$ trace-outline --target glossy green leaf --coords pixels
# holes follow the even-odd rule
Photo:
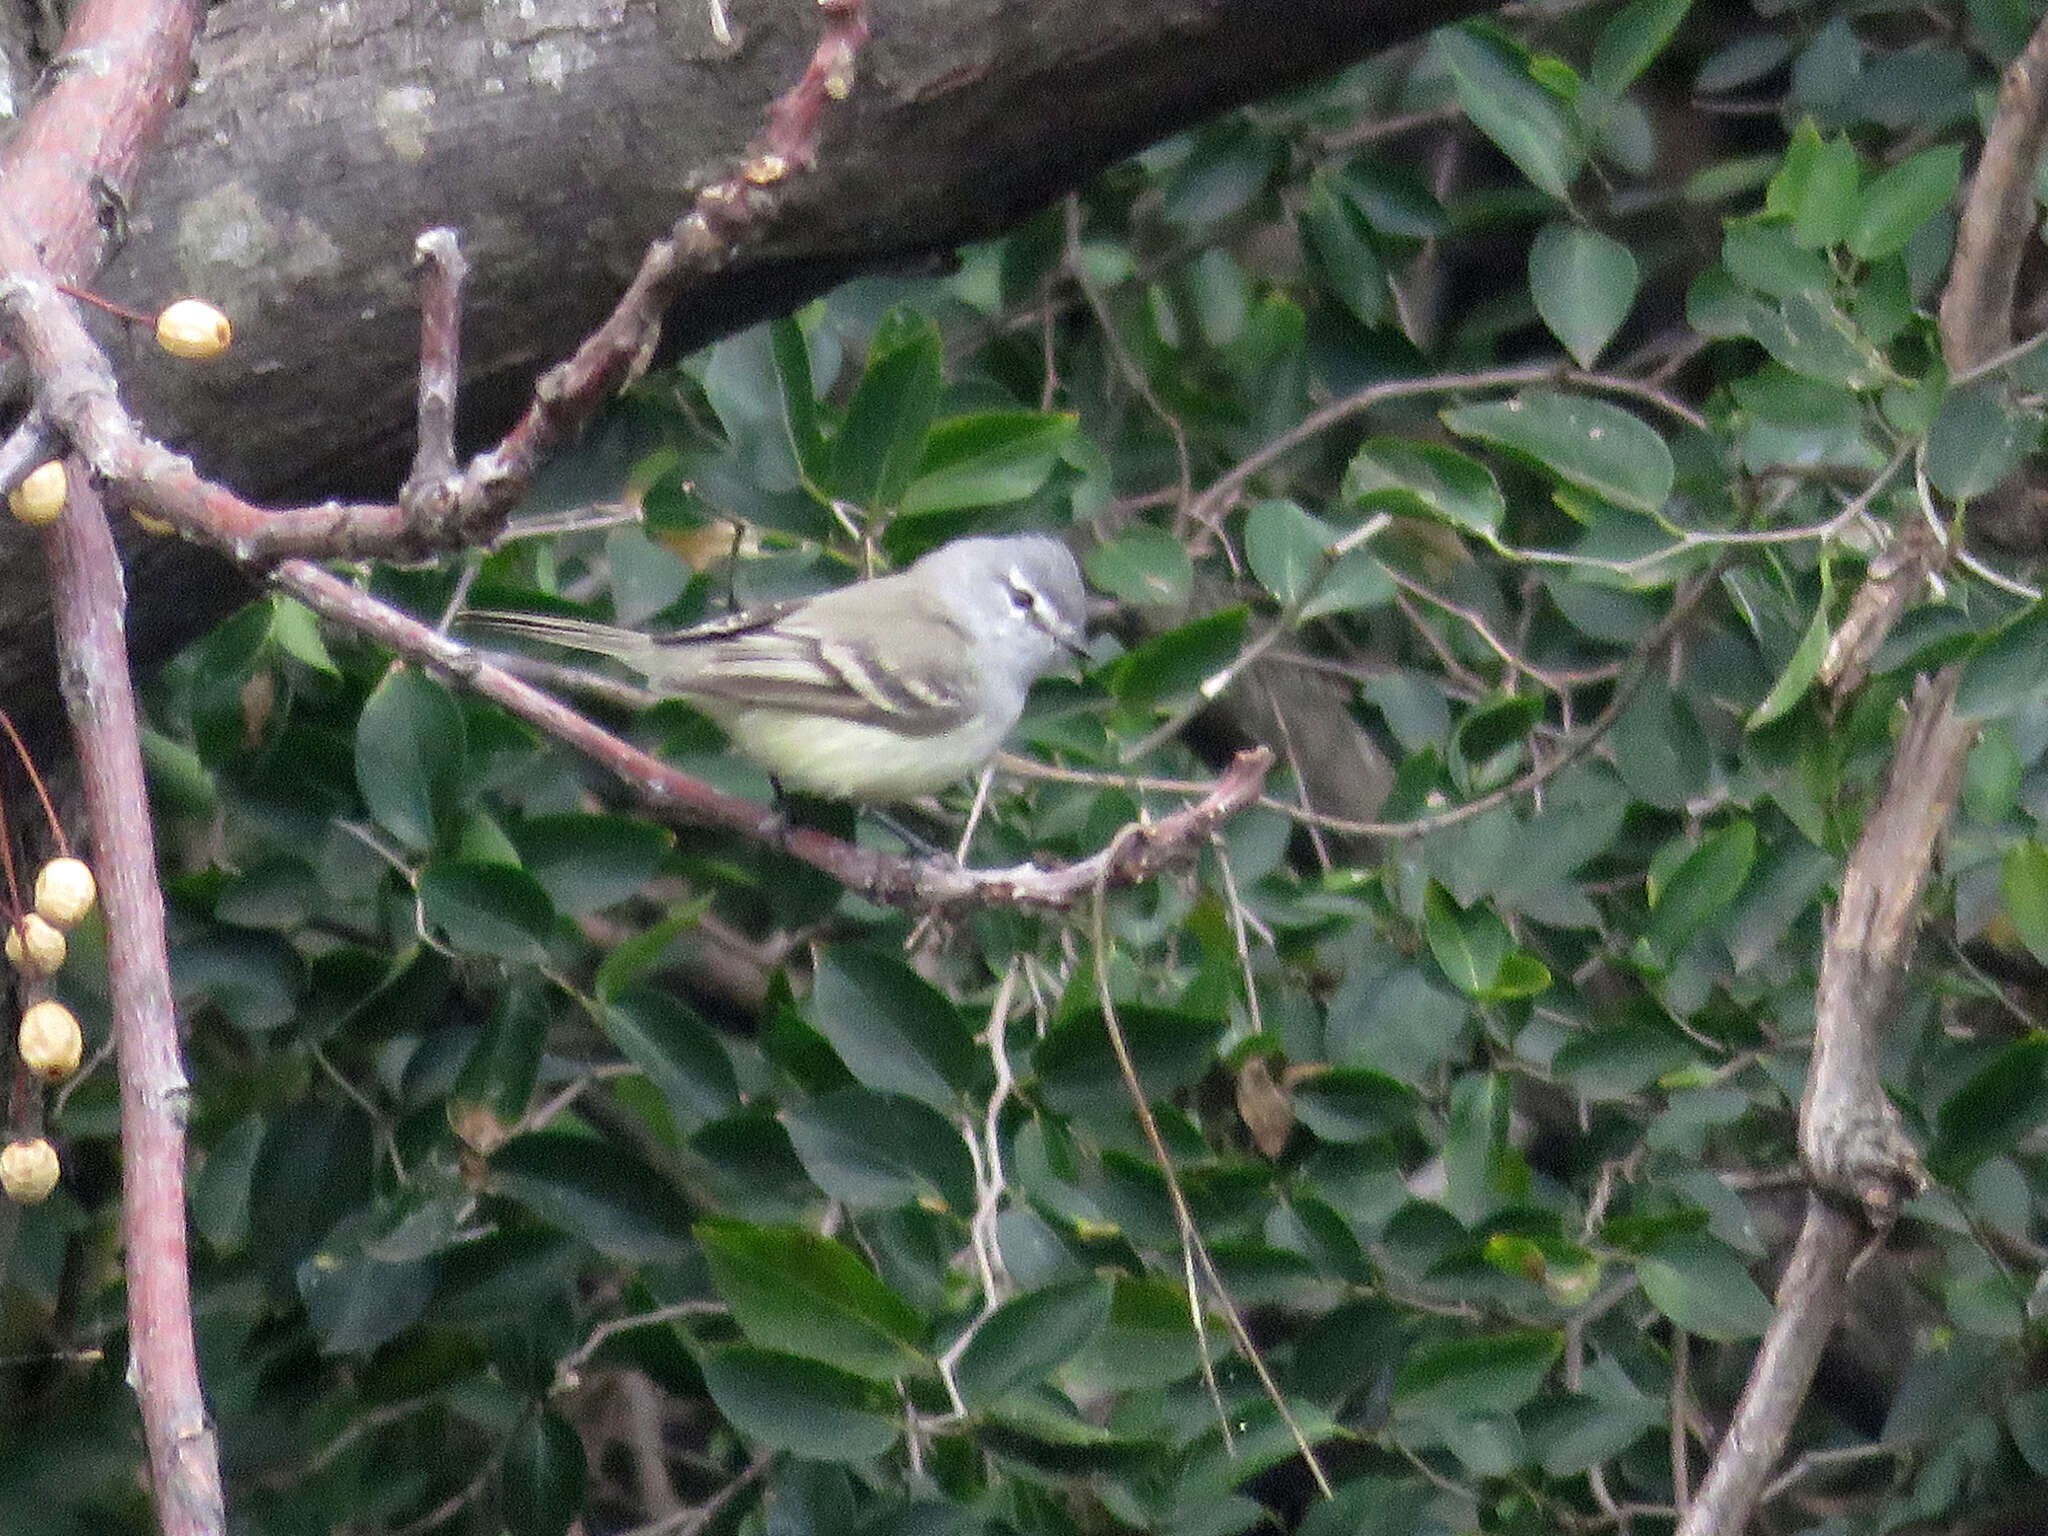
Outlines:
[[[1192,565],[1184,543],[1166,530],[1140,523],[1111,540],[1088,550],[1083,560],[1089,582],[1102,591],[1125,602],[1148,607],[1174,609],[1187,603],[1192,581]]]
[[[1103,1329],[1110,1318],[1112,1290],[1103,1280],[1090,1276],[1014,1296],[981,1321],[956,1364],[956,1378],[969,1410],[990,1406],[1012,1393],[1040,1383],[1089,1344]]]
[[[2012,472],[2025,454],[2040,446],[2043,419],[2038,414],[2009,408],[1996,388],[1974,386],[1955,389],[1947,395],[1929,433],[1926,448],[1926,470],[1929,481],[1944,494],[1957,501],[1967,501],[1994,488]]]
[[[957,1127],[933,1109],[914,1099],[857,1087],[827,1093],[783,1116],[791,1143],[812,1181],[829,1196],[854,1210],[885,1209],[914,1203],[970,1216],[975,1204],[974,1166]]]
[[[1626,90],[1661,53],[1690,8],[1691,0],[1634,0],[1604,25],[1594,46],[1589,77],[1603,91],[1614,96]]]
[[[587,1474],[581,1438],[572,1424],[550,1410],[529,1414],[514,1430],[504,1446],[499,1472],[504,1522],[510,1536],[563,1536],[582,1507]]]
[[[1753,821],[1739,820],[1703,838],[1654,896],[1651,921],[1646,936],[1648,942],[1664,955],[1674,955],[1709,921],[1732,903],[1746,882],[1756,854],[1757,836]]]
[[[430,848],[448,830],[450,819],[462,803],[468,788],[463,715],[452,694],[442,683],[412,669],[391,670],[365,703],[355,736],[356,785],[376,822],[409,849]]]
[[[1960,182],[1963,149],[1957,144],[1943,144],[1920,152],[1877,176],[1862,192],[1856,220],[1847,240],[1849,251],[1864,261],[1876,260],[1902,250],[1921,225],[1948,206]]]
[[[637,1158],[598,1138],[555,1132],[543,1132],[517,1137],[494,1154],[489,1163],[489,1189],[529,1208],[538,1218],[584,1239],[601,1252],[621,1259],[673,1263],[691,1252],[686,1233],[693,1214],[674,1187]]]
[[[1551,1331],[1524,1330],[1476,1337],[1445,1339],[1420,1346],[1402,1365],[1393,1384],[1396,1413],[1439,1420],[1516,1412],[1533,1398],[1561,1352],[1562,1337]]]
[[[677,937],[696,926],[714,899],[708,895],[677,907],[650,927],[620,939],[600,962],[594,981],[594,991],[602,1001],[614,998],[631,986],[641,973],[658,962]]]
[[[905,1094],[945,1113],[956,1107],[960,1096],[978,1080],[982,1063],[972,1032],[953,1003],[894,955],[848,946],[834,946],[819,963],[813,987],[810,1021],[827,1039],[855,1078],[877,1091]]]
[[[1132,1103],[1099,1011],[1091,1008],[1055,1024],[1033,1052],[1032,1059],[1042,1096],[1056,1111],[1072,1115],[1112,1114],[1129,1110]],[[1188,1086],[1206,1074],[1223,1024],[1173,1012],[1135,1006],[1118,1009],[1118,1022],[1149,1099],[1156,1100]]]
[[[1365,326],[1378,326],[1388,309],[1389,293],[1385,267],[1377,251],[1368,221],[1336,182],[1320,178],[1311,184],[1299,217],[1302,245],[1321,284]]]
[[[734,1320],[751,1341],[881,1382],[923,1372],[929,1363],[918,1345],[924,1329],[916,1313],[851,1250],[830,1239],[800,1228],[759,1226],[721,1218],[701,1221],[694,1230],[716,1287],[732,1309]]]
[[[1331,529],[1292,501],[1263,501],[1254,505],[1247,516],[1244,536],[1246,556],[1253,573],[1283,606],[1299,602],[1311,592],[1325,569],[1327,548],[1333,537]]]
[[[1483,905],[1464,911],[1442,887],[1432,885],[1425,903],[1424,928],[1431,953],[1455,988],[1469,996],[1483,996],[1494,985],[1503,959],[1513,945],[1507,930],[1497,915]]]
[[[1291,1097],[1296,1118],[1319,1138],[1334,1142],[1363,1141],[1413,1126],[1417,1110],[1417,1100],[1412,1088],[1378,1071],[1355,1068],[1340,1068],[1316,1073],[1297,1084]]]
[[[739,1107],[741,1095],[732,1063],[714,1031],[678,996],[666,988],[633,987],[611,998],[598,1012],[606,1034],[624,1056],[644,1072],[668,1105],[678,1130],[686,1133]]]
[[[1639,419],[1606,401],[1534,390],[1518,399],[1457,407],[1443,413],[1446,426],[1457,435],[1480,439],[1532,458],[1561,479],[1623,507],[1645,512],[1657,512],[1669,498],[1676,474],[1671,455],[1662,438]]]
[[[2036,959],[2048,965],[2048,848],[2035,838],[2028,838],[2008,846],[2001,863],[2001,891],[2008,914],[2023,944]]]
[[[799,321],[791,315],[771,321],[768,329],[772,359],[781,392],[784,419],[797,463],[812,480],[823,480],[827,472],[827,450],[812,370],[808,344]]]
[[[485,954],[524,965],[538,965],[547,958],[547,941],[555,929],[555,908],[539,884],[524,870],[505,864],[479,864],[465,860],[439,860],[420,873],[420,901],[429,926],[464,954]]]
[[[1929,1162],[1940,1177],[1951,1184],[1960,1183],[1989,1158],[2012,1151],[2023,1138],[2036,1133],[2048,1119],[2048,1034],[2035,1031],[2005,1047],[1950,1095],[1937,1111]]]
[[[565,814],[532,818],[513,828],[511,835],[525,869],[546,892],[556,910],[569,915],[583,915],[615,905],[638,893],[659,869],[674,840],[665,829],[645,821],[616,815]]]
[[[1243,642],[1247,611],[1240,606],[1213,613],[1143,642],[1124,655],[1108,669],[1106,681],[1111,692],[1120,702],[1140,706],[1165,703],[1196,692],[1235,658]]]
[[[1459,102],[1474,125],[1499,147],[1535,187],[1555,198],[1564,201],[1584,159],[1576,128],[1562,102],[1532,78],[1526,54],[1492,28],[1469,24],[1438,32],[1434,44],[1450,72]]]
[[[1781,718],[1797,704],[1818,674],[1832,631],[1826,605],[1817,605],[1799,644],[1769,691],[1744,721],[1745,730],[1755,731]]]
[[[946,419],[933,426],[925,441],[923,459],[903,498],[901,510],[905,516],[991,507],[1022,501],[1036,494],[1045,484],[1076,431],[1077,417],[1063,412],[1000,411]]]
[[[418,889],[426,920],[457,951],[528,964],[544,962],[554,923],[554,909],[542,887],[523,870],[505,864],[439,860],[422,873]]]
[[[770,1349],[738,1345],[707,1350],[700,1363],[705,1385],[721,1413],[740,1433],[766,1447],[822,1461],[864,1462],[887,1452],[901,1435],[893,1392],[888,1387],[814,1361]]]
[[[450,1126],[467,1146],[487,1156],[510,1136],[525,1112],[537,1082],[550,1019],[547,997],[536,977],[518,976],[505,988],[450,1093],[446,1112]]]
[[[1639,277],[1636,259],[1626,246],[1597,231],[1570,223],[1551,223],[1538,233],[1529,255],[1529,285],[1539,316],[1582,368],[1590,368],[1629,315],[1637,293]]]
[[[1704,1338],[1728,1343],[1759,1336],[1772,1320],[1772,1305],[1733,1250],[1706,1234],[1689,1234],[1663,1239],[1637,1260],[1637,1276],[1651,1303],[1678,1327]]]
[[[2048,603],[2036,602],[1983,638],[1964,662],[1957,686],[1955,710],[1966,719],[1989,720],[2007,716],[2048,689]]]
[[[936,325],[928,318],[900,308],[886,315],[872,338],[867,363],[832,447],[832,488],[836,496],[874,514],[895,510],[911,484],[922,461],[941,390],[942,344]]]
[[[1345,499],[1358,505],[1437,517],[1484,535],[1497,530],[1506,505],[1493,475],[1482,463],[1444,445],[1396,437],[1374,437],[1362,444],[1347,467],[1342,492]]]

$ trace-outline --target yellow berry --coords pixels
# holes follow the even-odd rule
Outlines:
[[[172,355],[193,360],[205,360],[218,356],[228,348],[232,335],[230,323],[221,311],[201,299],[188,298],[176,301],[161,312],[157,321],[157,338],[161,347]]]
[[[61,930],[69,930],[89,913],[97,899],[96,882],[90,869],[83,861],[73,857],[61,857],[46,863],[36,878],[34,893],[34,911],[48,923]]]
[[[77,1072],[83,1053],[82,1031],[74,1014],[60,1002],[44,1000],[32,1005],[23,1013],[18,1030],[18,1047],[22,1060],[30,1069],[47,1082],[60,1083]]]
[[[55,974],[64,965],[67,949],[64,934],[39,915],[31,911],[8,929],[4,944],[4,955],[16,969],[26,976],[41,977]]]
[[[10,1199],[19,1204],[39,1204],[51,1194],[60,1179],[60,1165],[56,1150],[45,1138],[15,1140],[0,1150],[0,1187]]]
[[[62,514],[67,496],[67,472],[61,460],[49,460],[32,470],[9,495],[9,509],[18,520],[31,526],[48,526]]]

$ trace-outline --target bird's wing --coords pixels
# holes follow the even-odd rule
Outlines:
[[[698,698],[857,721],[915,737],[938,736],[967,722],[975,712],[969,636],[945,619],[924,616],[893,624],[880,632],[847,639],[848,626],[835,622],[829,606],[821,614],[818,599],[774,619],[707,633],[703,627],[661,640],[646,664],[652,682]]]

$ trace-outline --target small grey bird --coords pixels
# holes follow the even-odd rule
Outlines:
[[[1086,599],[1080,571],[1065,545],[1045,535],[961,539],[928,553],[904,571],[660,635],[560,617],[477,611],[462,616],[466,625],[608,656],[643,674],[653,692],[687,699],[719,723],[739,752],[793,789],[862,802],[902,801],[933,791],[980,771],[1016,724],[1032,684],[1066,651],[1080,652],[1085,640]]]

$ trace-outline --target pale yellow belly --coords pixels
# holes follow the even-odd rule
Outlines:
[[[805,717],[759,708],[720,708],[710,700],[701,705],[714,715],[740,753],[781,780],[785,787],[839,799],[876,802],[908,800],[947,786],[977,772],[1000,744],[1004,729],[976,722],[936,736],[909,738],[872,725],[826,717]]]

